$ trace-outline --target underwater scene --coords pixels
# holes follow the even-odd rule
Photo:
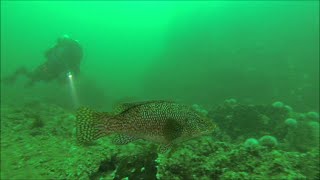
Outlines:
[[[320,179],[319,132],[319,1],[1,1],[1,180],[34,180],[38,179],[85,180],[315,180]]]

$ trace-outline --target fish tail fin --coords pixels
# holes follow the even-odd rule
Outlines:
[[[107,132],[107,128],[106,119],[107,118],[106,114],[101,113],[97,112],[94,111],[89,108],[85,107],[82,107],[77,110],[76,115],[76,131],[77,141],[82,144],[84,144],[89,143],[93,141],[109,134],[109,132]]]

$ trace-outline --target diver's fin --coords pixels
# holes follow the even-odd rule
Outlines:
[[[35,81],[31,80],[24,85],[25,88],[29,88],[33,86],[35,83]]]
[[[16,76],[14,75],[10,75],[12,76],[8,76],[2,79],[1,81],[2,83],[7,85],[12,84],[16,81]]]
[[[139,139],[139,138],[127,135],[121,134],[119,134],[111,141],[115,144],[120,145],[124,145]]]
[[[82,144],[89,143],[92,141],[109,134],[108,130],[107,129],[106,118],[107,120],[109,114],[96,112],[86,107],[82,107],[77,110],[76,115],[76,129],[77,141]]]
[[[31,73],[29,72],[28,71],[25,67],[20,67],[22,68],[17,69],[13,74],[2,79],[1,82],[3,82],[3,83],[8,85],[11,84],[15,83],[15,82],[19,76],[23,75],[30,79]]]

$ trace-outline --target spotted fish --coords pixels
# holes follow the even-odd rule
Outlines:
[[[146,101],[148,102],[128,103],[122,104],[112,113],[97,112],[85,107],[79,108],[76,115],[77,121],[77,140],[81,143],[88,143],[104,136],[116,133],[118,135],[113,141],[119,144],[125,144],[138,139],[142,139],[152,141],[161,145],[160,149],[165,151],[173,145],[202,135],[211,133],[216,127],[212,121],[195,110],[190,106],[167,101]]]

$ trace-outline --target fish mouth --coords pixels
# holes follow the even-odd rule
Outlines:
[[[213,133],[214,130],[212,129],[210,130],[208,130],[201,133],[203,135],[208,135],[212,133]]]
[[[201,133],[204,135],[205,135],[213,133],[216,128],[216,125],[214,124],[210,124],[206,127],[209,127]]]
[[[215,129],[214,127],[211,128],[210,126],[210,128],[203,130],[200,131],[197,136],[209,135],[213,133]]]

